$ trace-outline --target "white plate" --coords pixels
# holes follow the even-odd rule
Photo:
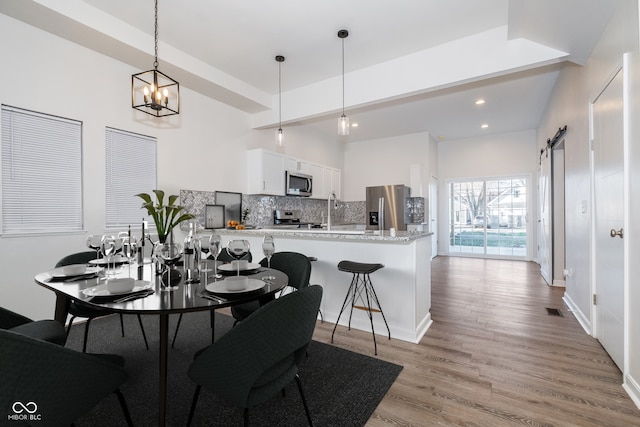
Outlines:
[[[226,281],[223,280],[208,284],[206,287],[207,291],[218,294],[233,294],[250,292],[258,290],[264,287],[266,283],[261,280],[249,278],[248,279],[247,287],[241,290],[228,290]]]
[[[227,263],[219,266],[216,268],[219,270],[227,272],[233,272],[237,271],[237,268],[233,267],[232,267],[231,263]],[[262,266],[258,263],[248,263],[246,267],[244,268],[240,267],[240,271],[246,271],[255,270],[261,267]]]
[[[129,263],[129,260],[127,258],[117,255],[116,255],[108,262],[109,266],[114,266],[112,265],[118,266],[120,265]],[[89,261],[89,264],[94,265],[105,267],[107,266],[107,259],[105,258],[100,258],[98,259],[94,259]]]
[[[152,288],[152,283],[149,281],[136,280],[135,283],[134,288],[130,291],[118,293],[112,293],[108,291],[106,284],[102,284],[97,286],[85,289],[81,292],[86,296],[91,297],[100,296],[121,295],[133,293]]]
[[[53,278],[71,278],[87,276],[89,277],[98,273],[101,271],[101,267],[92,267],[88,266],[84,273],[78,274],[68,275],[63,272],[63,267],[59,267],[51,274]]]

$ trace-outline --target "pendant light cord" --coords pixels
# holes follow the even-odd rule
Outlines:
[[[279,61],[279,127],[280,131],[282,129],[281,120],[282,115],[281,106],[281,61]]]
[[[344,38],[342,38],[342,114],[344,117],[345,103],[345,77],[344,56]]]

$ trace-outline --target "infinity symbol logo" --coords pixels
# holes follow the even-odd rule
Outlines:
[[[38,408],[36,403],[34,402],[30,402],[26,403],[26,405],[21,402],[17,401],[11,406],[14,412],[14,413],[19,414],[25,411],[29,413],[30,414],[34,414],[37,410]]]

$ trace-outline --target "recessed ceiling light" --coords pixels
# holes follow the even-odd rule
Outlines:
[[[482,124],[481,127],[483,129],[485,129],[489,127],[489,125],[485,123],[486,124]]]
[[[481,105],[485,103],[485,100],[483,99],[477,99],[475,102],[476,105]]]

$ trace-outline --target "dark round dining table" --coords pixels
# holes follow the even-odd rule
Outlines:
[[[200,283],[184,283],[184,273],[178,281],[173,280],[171,284],[176,286],[174,290],[165,290],[160,275],[156,275],[156,265],[151,262],[146,262],[141,265],[122,265],[109,269],[102,269],[98,277],[65,277],[59,268],[37,274],[34,279],[37,284],[53,291],[56,295],[55,319],[64,325],[66,321],[69,304],[71,300],[79,301],[119,313],[159,316],[159,426],[165,426],[167,405],[167,373],[169,337],[169,315],[199,311],[210,311],[243,303],[257,301],[262,305],[274,299],[276,294],[287,286],[288,278],[286,274],[278,270],[261,267],[241,273],[249,278],[261,280],[268,275],[275,278],[265,282],[263,287],[253,291],[223,294],[210,292],[205,288],[212,289],[213,284],[226,277],[216,279],[212,271],[200,271]],[[110,278],[132,277],[136,279],[136,288],[149,288],[149,294],[142,294],[137,298],[125,301],[119,301],[129,295],[125,295],[119,298],[112,298],[103,291],[108,278],[104,275],[111,275]],[[178,273],[183,270],[177,267]],[[210,261],[209,266],[215,261]]]

